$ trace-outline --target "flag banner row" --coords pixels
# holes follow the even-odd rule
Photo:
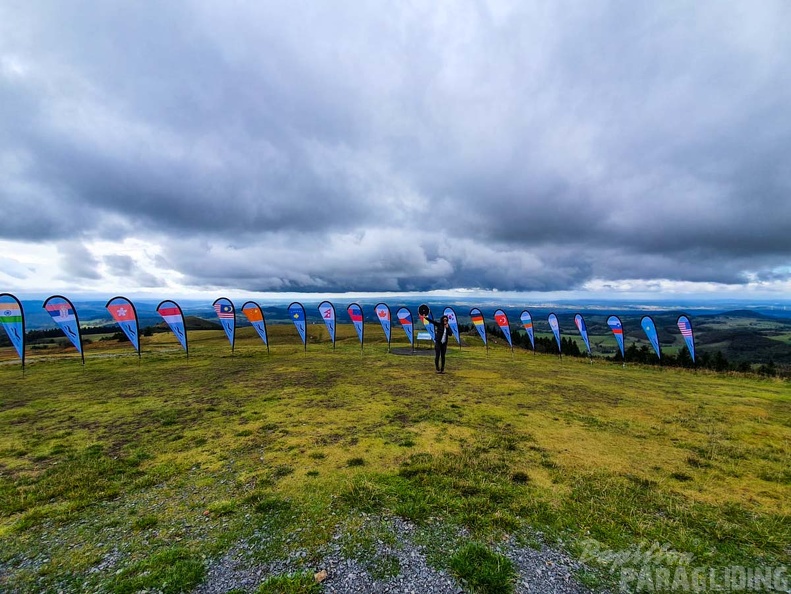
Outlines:
[[[85,358],[80,325],[76,309],[70,300],[60,295],[53,295],[44,301],[43,308],[79,353],[84,364]],[[25,318],[23,304],[11,293],[0,293],[0,322],[24,368],[25,362]],[[139,357],[141,353],[140,329],[138,313],[134,304],[126,297],[116,296],[107,301],[105,308],[129,341]],[[184,313],[177,302],[164,299],[155,309],[189,357],[189,347]],[[233,352],[236,344],[237,314],[233,301],[221,296],[211,304]],[[246,301],[241,308],[241,312],[269,350],[269,342],[264,311],[256,301]],[[305,350],[307,350],[307,317],[304,305],[298,301],[287,306],[288,317],[293,322]],[[318,313],[326,328],[334,349],[336,344],[337,316],[335,307],[329,300],[318,304]],[[363,349],[365,340],[365,315],[363,307],[358,303],[351,303],[345,309]],[[390,350],[392,335],[392,314],[388,304],[381,302],[374,306],[373,314],[378,319]],[[687,315],[680,315],[677,320],[678,329],[694,365],[696,357],[692,323]],[[641,328],[659,360],[662,356],[658,330],[652,316],[643,316],[640,322]],[[409,307],[400,307],[394,314],[411,346],[415,348],[414,319]],[[616,341],[621,358],[625,360],[624,327],[619,316],[611,315],[605,320]],[[489,344],[485,317],[480,308],[470,308],[469,315],[471,322],[488,351]],[[507,313],[502,309],[495,309],[492,319],[513,351],[513,338]],[[522,310],[519,319],[534,351],[536,347],[534,320],[529,310]],[[572,318],[589,356],[593,357],[587,325],[582,314],[578,313]],[[455,341],[462,346],[457,314],[452,307],[445,307],[441,315],[446,316]],[[558,316],[553,312],[548,315],[547,322],[561,355],[563,350]],[[421,306],[420,319],[433,341],[435,319],[427,306]]]

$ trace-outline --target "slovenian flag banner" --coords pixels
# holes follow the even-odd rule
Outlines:
[[[264,343],[268,348],[268,342],[265,318],[262,310],[259,304],[253,301],[248,301],[242,305],[242,311],[248,320],[254,328]]]
[[[677,321],[678,327],[683,337],[692,359],[693,363],[695,363],[695,348],[693,332],[691,323],[689,319],[686,315],[680,315]]]
[[[328,331],[329,336],[334,348],[336,341],[336,314],[334,306],[331,302],[325,301],[319,304],[318,309],[320,316],[324,322]]]
[[[661,359],[661,354],[657,331],[654,321],[650,316],[644,316],[641,321],[641,326],[655,351],[659,359]]]
[[[534,331],[532,317],[529,311],[523,310],[520,315],[520,319],[527,334],[531,343],[532,349],[535,351]]]
[[[551,329],[555,337],[559,352],[562,353],[560,331],[558,319],[555,313],[550,313],[548,317],[548,322]]]
[[[304,306],[298,302],[293,302],[288,307],[288,313],[290,318],[294,324],[300,336],[306,351],[307,344],[306,341],[306,316]]]
[[[513,347],[510,329],[510,325],[506,313],[501,309],[497,309],[494,313],[495,322],[500,329],[503,333],[512,349]]]
[[[622,323],[619,317],[614,315],[612,315],[607,319],[607,323],[611,329],[614,335],[621,353],[622,359],[625,359],[624,343],[624,339]]]
[[[359,339],[362,347],[364,338],[364,318],[362,309],[360,305],[356,303],[353,303],[347,306],[347,312],[353,324]]]
[[[389,347],[391,340],[391,312],[389,306],[384,303],[380,303],[375,306],[375,313],[383,329]]]
[[[405,307],[402,307],[395,313],[411,345],[414,345],[412,315],[409,309]]]
[[[586,324],[584,319],[582,315],[578,313],[574,318],[575,324],[585,344],[589,354],[592,358],[592,355]]]
[[[487,340],[486,330],[484,318],[482,313],[480,309],[476,308],[472,308],[469,315],[470,315],[472,322],[479,334],[483,341],[485,345],[488,345]]]
[[[226,298],[222,297],[214,300],[213,307],[227,336],[233,351],[235,344],[235,331],[236,327],[235,308],[232,302]]]
[[[15,296],[8,293],[2,293],[0,296],[0,325],[2,325],[22,362],[23,368],[25,361],[25,332],[24,313],[21,303]]]
[[[121,296],[117,296],[109,300],[105,306],[113,319],[119,326],[130,341],[139,356],[140,354],[139,329],[139,323],[135,307],[129,299]]]
[[[81,341],[81,335],[76,311],[72,303],[66,298],[59,295],[55,295],[48,298],[44,303],[43,307],[51,316],[53,320],[64,333],[80,354],[83,355],[83,364],[84,362],[84,356]]]
[[[455,311],[452,307],[446,307],[442,314],[448,317],[449,326],[452,332],[454,337],[459,345],[461,345],[458,323]]]
[[[164,300],[155,308],[160,315],[174,334],[185,351],[189,355],[187,337],[185,323],[183,313],[179,305],[173,301],[169,300]]]

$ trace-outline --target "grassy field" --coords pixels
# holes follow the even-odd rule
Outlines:
[[[623,551],[644,543],[659,543],[711,566],[791,563],[791,383],[740,376],[560,359],[496,346],[449,349],[446,376],[433,374],[433,358],[387,354],[385,343],[367,343],[362,355],[351,325],[339,327],[340,340],[334,352],[323,329],[313,325],[306,355],[292,326],[272,326],[270,355],[250,328],[241,333],[234,355],[221,331],[191,332],[189,359],[169,333],[147,337],[141,362],[127,345],[91,344],[84,369],[73,351],[31,357],[25,376],[7,351],[0,372],[0,591],[189,591],[204,579],[207,563],[243,540],[252,558],[264,563],[300,549],[306,570],[312,570],[324,547],[335,538],[377,576],[398,573],[397,560],[374,557],[371,542],[388,540],[387,525],[360,519],[401,517],[414,522],[431,563],[462,576],[447,553],[467,550],[471,542],[493,548],[506,535],[552,543],[578,556],[593,542],[603,550]],[[592,573],[578,576],[585,584],[606,585],[608,577],[593,562]]]

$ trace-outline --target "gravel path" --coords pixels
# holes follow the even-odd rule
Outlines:
[[[429,566],[423,547],[414,542],[415,526],[398,519],[388,520],[390,530],[395,534],[397,544],[393,547],[378,541],[375,557],[397,557],[399,570],[397,575],[384,579],[376,579],[359,560],[345,557],[337,538],[323,552],[320,562],[310,569],[315,573],[326,572],[326,579],[322,582],[323,592],[334,594],[412,593],[417,594],[459,594],[465,591],[460,583],[448,573]],[[572,575],[584,566],[558,551],[542,546],[539,550],[518,544],[511,538],[497,547],[498,551],[512,560],[518,574],[514,592],[520,594],[590,594],[590,590],[577,583]],[[195,590],[192,594],[223,594],[235,588],[252,592],[269,577],[304,571],[306,567],[301,561],[306,553],[302,551],[293,551],[288,558],[265,564],[257,564],[250,561],[251,545],[245,542],[238,545],[223,556],[210,564],[205,582]]]

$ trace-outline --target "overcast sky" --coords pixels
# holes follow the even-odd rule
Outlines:
[[[791,294],[791,3],[786,0],[657,2],[358,2],[105,2],[4,0],[0,10],[0,291],[200,292],[260,291],[417,291],[461,288],[627,295],[634,292],[727,292],[732,295]]]

